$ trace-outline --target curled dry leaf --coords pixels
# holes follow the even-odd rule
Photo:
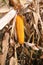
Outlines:
[[[2,6],[4,7],[0,7],[0,13],[6,13],[10,11],[12,9],[6,5]],[[6,8],[7,8],[7,9],[6,10]]]

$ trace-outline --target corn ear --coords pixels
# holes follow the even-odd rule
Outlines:
[[[18,41],[21,45],[22,44],[24,43],[24,23],[23,18],[19,15],[17,15],[16,22],[16,28]]]

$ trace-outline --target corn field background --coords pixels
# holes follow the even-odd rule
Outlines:
[[[43,0],[0,0],[0,65],[43,65]]]

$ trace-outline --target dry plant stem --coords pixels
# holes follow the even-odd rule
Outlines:
[[[31,36],[29,34],[31,33],[28,33],[26,27],[24,27],[25,31],[27,36]]]
[[[43,31],[43,23],[41,19],[39,12],[37,15],[38,15],[42,28]]]
[[[37,13],[40,13],[39,12],[39,2],[38,4],[37,0],[34,1],[34,2],[36,13],[34,11],[33,13],[35,22],[34,26],[36,30],[37,34],[38,33],[38,29],[37,26],[38,22],[38,18]]]
[[[16,44],[15,46],[16,48],[14,48],[15,49],[14,54],[15,52],[15,57],[11,57],[9,65],[18,65],[17,55],[16,50],[17,47],[18,48],[20,45],[18,43],[18,47]]]
[[[2,43],[3,49],[2,50],[3,54],[1,58],[1,65],[5,65],[6,58],[8,51],[9,45],[8,47],[9,43],[8,44],[9,37],[9,33],[6,32]]]
[[[17,14],[16,14],[14,19],[13,22],[11,33],[11,37],[14,36],[15,27],[16,19]]]
[[[16,43],[15,45],[15,65],[18,65],[17,56],[16,47]]]
[[[32,43],[34,43],[34,32],[33,34],[33,38]]]
[[[38,22],[39,19],[42,27],[42,32],[43,30],[43,23],[40,16],[39,11],[39,1],[36,0],[36,12],[37,13],[33,12],[35,22],[34,27],[35,28],[38,35],[38,42],[40,38],[40,34],[37,26]]]
[[[43,23],[40,16],[39,11],[39,0],[37,0],[37,14],[39,18],[42,28],[43,31]]]
[[[29,42],[33,34],[34,37],[34,31],[30,36],[29,40],[27,41]],[[34,44],[34,41],[33,42]]]
[[[32,60],[32,56],[34,51],[32,49],[31,51],[31,58]]]
[[[42,31],[43,29],[43,23],[40,16],[39,11],[39,0],[38,1],[36,0],[36,14],[34,11],[33,13],[35,21],[35,25],[36,27],[35,27],[38,32],[37,28],[38,21],[39,19],[42,27]]]
[[[9,65],[18,65],[17,54],[16,50],[17,46],[15,42],[14,41],[15,46],[14,44],[14,55],[16,56],[12,57],[11,57]],[[19,48],[19,45],[18,46]]]

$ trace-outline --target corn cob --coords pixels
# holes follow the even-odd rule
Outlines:
[[[18,41],[21,45],[22,44],[24,43],[24,27],[23,18],[19,15],[17,15],[16,22],[16,29]]]

